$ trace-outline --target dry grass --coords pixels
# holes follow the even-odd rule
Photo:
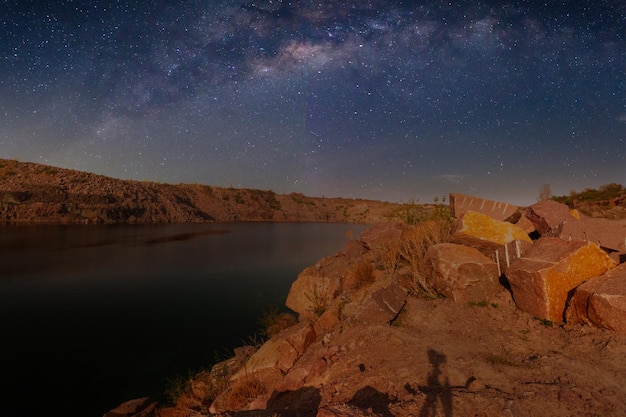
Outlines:
[[[249,404],[253,400],[259,396],[268,393],[266,388],[259,380],[252,378],[254,379],[247,379],[237,384],[233,387],[229,396],[228,397],[227,409],[237,410]]]
[[[428,248],[433,245],[445,242],[449,239],[452,225],[449,221],[435,219],[422,222],[412,227],[409,231],[404,234],[400,240],[388,245],[383,256],[383,263],[386,270],[394,274],[402,267],[408,267],[410,276],[409,283],[414,293],[429,297],[436,297],[437,293],[428,282],[427,277],[427,271],[425,257]]]
[[[169,401],[179,409],[183,409],[194,410],[200,412],[206,412],[211,403],[217,398],[217,396],[227,388],[231,374],[224,368],[223,372],[216,371],[210,372],[203,371],[187,379],[180,377],[171,382],[167,394]]]
[[[264,311],[259,321],[261,328],[261,333],[263,337],[269,338],[294,325],[297,323],[297,318],[292,314],[284,312],[285,313],[280,313],[276,307],[271,306],[267,311]]]
[[[361,288],[372,283],[374,279],[373,272],[372,264],[368,261],[362,260],[355,265],[351,272],[354,277],[355,288]]]

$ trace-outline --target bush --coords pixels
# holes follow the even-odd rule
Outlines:
[[[373,268],[371,263],[367,261],[363,260],[355,265],[352,271],[356,288],[361,288],[367,285],[372,283],[374,279],[372,272],[373,272]]]
[[[275,306],[270,306],[267,311],[264,310],[259,320],[259,323],[261,327],[261,333],[265,338],[270,338],[281,331],[290,327],[297,323],[296,317],[292,314],[284,312],[282,314]]]
[[[410,285],[413,292],[420,294],[428,298],[438,297],[437,293],[427,281],[427,269],[425,259],[426,252],[430,246],[441,243],[446,242],[449,238],[452,228],[452,222],[445,220],[433,220],[435,219],[422,222],[416,225],[409,231],[404,233],[401,239],[387,247],[384,257],[385,267],[394,274],[400,267],[405,265],[409,268],[410,274]]]

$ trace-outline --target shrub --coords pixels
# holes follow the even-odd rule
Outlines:
[[[314,286],[312,295],[308,293],[304,295],[311,304],[308,310],[314,314],[319,317],[326,311],[327,307],[327,302],[320,293],[317,286]]]
[[[354,277],[355,287],[360,288],[372,283],[374,279],[372,272],[373,272],[373,268],[371,263],[367,261],[363,260],[355,265],[352,271]]]
[[[227,407],[235,410],[240,409],[248,404],[260,395],[266,394],[267,390],[261,381],[253,378],[248,380],[246,377],[246,380],[239,383],[234,386],[229,396]]]
[[[386,248],[386,252],[383,257],[387,269],[394,273],[403,265],[408,266],[410,271],[410,285],[413,292],[417,293],[429,298],[438,297],[437,293],[427,281],[427,268],[425,258],[426,253],[429,247],[433,245],[445,242],[449,239],[452,223],[444,220],[427,220],[416,225],[407,232],[405,232],[400,240],[391,245]]]
[[[296,317],[292,314],[284,312],[282,314],[275,306],[270,306],[267,311],[264,310],[259,320],[259,323],[261,327],[261,334],[265,337],[270,338],[281,331],[290,327],[297,323]]]

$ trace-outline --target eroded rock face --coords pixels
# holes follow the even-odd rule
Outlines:
[[[501,291],[497,264],[478,250],[471,247],[449,243],[445,243],[431,246],[427,251],[426,260],[430,274],[429,283],[440,293],[456,301],[483,301],[488,300]]]
[[[544,200],[529,207],[525,215],[533,224],[538,233],[542,236],[559,236],[561,233],[561,228],[565,222],[570,222],[578,220],[572,215],[568,206],[553,200]]]
[[[505,274],[509,282],[514,300],[518,308],[540,318],[559,323],[563,321],[563,317],[569,292],[588,279],[600,275],[616,266],[615,262],[595,244],[588,242],[567,241],[557,238],[541,238],[520,258],[514,259]]]
[[[576,288],[566,313],[567,322],[572,324],[579,323],[584,323],[626,334],[626,262],[602,275],[591,279]]]

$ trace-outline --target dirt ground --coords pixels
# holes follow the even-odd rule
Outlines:
[[[299,364],[320,363],[320,355],[329,368],[316,380],[308,381],[307,386],[320,387],[307,396],[321,407],[341,404],[352,406],[344,410],[345,415],[359,413],[363,415],[436,417],[495,416],[520,417],[626,416],[626,336],[587,326],[560,327],[542,322],[515,308],[508,292],[503,291],[497,300],[487,303],[463,304],[447,299],[428,300],[411,298],[397,320],[390,325],[363,326],[349,327],[326,338],[323,349],[309,349]],[[339,415],[339,407],[331,415]]]

